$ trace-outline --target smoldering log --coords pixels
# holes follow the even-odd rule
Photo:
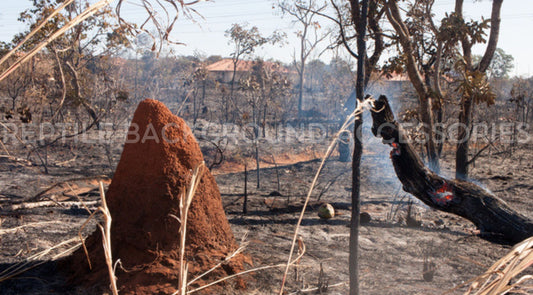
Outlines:
[[[433,172],[425,166],[420,158],[408,141],[400,125],[396,122],[386,96],[381,95],[377,101],[373,99],[373,108],[371,113],[373,121],[372,131],[375,136],[383,138],[383,143],[391,145],[392,149],[390,157],[397,176],[403,186],[403,190],[413,195],[432,208],[461,216],[473,222],[480,231],[482,237],[502,242],[516,243],[533,236],[533,221],[515,211],[504,201],[485,189],[473,183],[456,179],[446,179]]]

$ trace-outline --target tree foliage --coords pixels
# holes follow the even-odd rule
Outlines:
[[[501,48],[497,48],[495,52],[492,60],[487,70],[487,76],[490,78],[494,78],[498,79],[505,78],[509,78],[509,74],[510,74],[514,67],[514,58],[512,55],[508,54]],[[478,65],[482,57],[478,55],[474,55],[473,60],[474,64]]]
[[[285,36],[279,32],[274,32],[271,36],[267,37],[263,36],[259,31],[259,29],[255,26],[249,29],[242,25],[238,24],[233,24],[232,27],[225,32],[225,36],[230,39],[229,43],[233,46],[233,50],[229,55],[235,60],[239,60],[243,56],[252,54],[257,48],[267,43],[275,44],[276,43],[282,41]]]
[[[116,73],[111,56],[127,45],[129,36],[114,20],[114,13],[110,7],[106,7],[97,12],[95,16],[82,21],[46,46],[47,50],[44,55],[49,56],[49,60],[55,60],[55,65],[51,74],[56,82],[55,88],[50,89],[45,95],[48,101],[54,105],[52,119],[56,118],[64,106],[75,107],[82,106],[96,124],[104,108],[103,101],[97,103],[98,97],[105,97],[107,107],[110,102],[114,104],[119,95],[122,100],[127,97],[128,91],[124,89],[113,75]],[[90,5],[89,1],[75,1],[66,7],[64,11],[58,13],[49,21],[29,40],[24,44],[23,49],[32,48],[84,12]],[[32,7],[21,13],[19,20],[28,25],[28,31],[18,35],[13,39],[13,44],[17,43],[53,12],[62,1],[56,0],[50,0],[46,1],[34,0]]]
[[[488,105],[494,105],[496,97],[495,93],[491,89],[489,81],[486,74],[477,70],[467,70],[464,60],[459,60],[457,63],[456,68],[463,76],[459,83],[457,90],[460,93],[463,100],[469,100],[477,104],[481,103],[485,103]]]

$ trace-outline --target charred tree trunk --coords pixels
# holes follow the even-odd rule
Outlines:
[[[247,170],[247,166],[245,163],[244,168],[244,195],[243,208],[242,212],[245,216],[247,213],[247,204],[248,200],[247,187],[247,174],[248,176]]]
[[[360,167],[363,149],[363,144],[361,130],[363,123],[363,118],[362,114],[357,114],[354,121],[354,132],[353,136],[354,140],[354,148],[352,162],[352,197],[351,201],[352,207],[351,213],[350,228],[349,253],[350,292],[350,295],[355,295],[359,294],[359,274],[358,270],[359,244],[360,208],[360,179],[361,171]]]
[[[480,231],[483,237],[501,242],[516,243],[533,236],[533,222],[529,219],[513,210],[505,202],[486,190],[475,184],[461,180],[446,179],[434,173],[423,165],[423,163],[405,137],[403,130],[395,120],[391,109],[385,96],[381,96],[374,104],[372,113],[373,123],[372,131],[374,135],[382,137],[384,143],[392,146],[391,159],[397,176],[403,185],[404,190],[412,194],[427,205],[438,210],[455,214],[472,221]]]

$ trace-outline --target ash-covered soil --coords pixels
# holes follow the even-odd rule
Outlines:
[[[362,294],[441,294],[484,272],[486,268],[509,251],[510,246],[492,243],[479,238],[475,228],[462,218],[430,209],[403,192],[395,176],[388,158],[388,147],[374,144],[372,149],[365,151],[362,170],[362,211],[371,215],[371,222],[361,227],[360,246],[360,279]],[[76,244],[76,236],[90,215],[82,204],[94,211],[99,203],[98,180],[110,181],[102,175],[112,171],[109,159],[101,149],[80,144],[73,155],[71,147],[53,147],[48,152],[51,163],[64,162],[49,167],[50,174],[45,174],[38,164],[6,157],[0,158],[0,244],[0,271],[2,276],[16,273],[17,263],[33,260],[27,266],[41,262],[45,263],[0,283],[1,294],[94,294],[94,290],[64,287],[64,276],[56,271],[54,263],[49,261]],[[249,242],[246,250],[252,257],[255,267],[286,263],[292,239],[301,207],[320,161],[317,159],[260,170],[260,188],[256,187],[256,171],[248,171],[248,191],[247,214],[243,214],[244,172],[226,173],[222,170],[215,171],[225,210],[236,238]],[[313,193],[299,232],[306,249],[305,254],[296,266],[290,269],[286,289],[288,294],[316,293],[316,287],[328,288],[325,294],[348,294],[348,244],[349,239],[351,164],[337,162],[333,156],[327,163]],[[512,153],[494,149],[478,159],[472,171],[472,177],[506,201],[519,212],[532,218],[533,158],[531,146],[521,146]],[[242,294],[275,294],[281,283],[283,267],[256,272],[247,278],[248,288]],[[330,202],[336,209],[336,216],[328,221],[319,219],[316,212],[319,202]],[[432,281],[425,281],[423,277],[424,260],[434,263],[436,268]],[[443,175],[451,175],[452,153],[443,158]],[[80,232],[85,236],[94,230],[97,218],[91,220]],[[53,249],[41,256],[34,255],[72,238],[70,243]],[[116,158],[120,150],[118,146],[112,155]],[[461,287],[453,293],[460,294],[466,287]],[[408,207],[412,218],[407,218]]]

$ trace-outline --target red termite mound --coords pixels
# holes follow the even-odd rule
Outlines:
[[[114,260],[120,259],[123,269],[117,268],[118,285],[121,294],[154,294],[161,293],[170,294],[177,290],[179,274],[179,262],[180,242],[179,222],[170,215],[179,216],[179,198],[190,181],[193,169],[204,160],[198,144],[190,129],[182,119],[172,114],[164,104],[148,98],[140,103],[134,115],[119,163],[112,181],[106,194],[108,206],[112,216],[112,254]],[[189,267],[188,276],[190,280],[214,266],[238,247],[236,243],[223,209],[220,194],[214,178],[208,170],[202,177],[188,215],[186,239],[186,256]],[[102,246],[101,232],[97,230],[85,240],[92,265],[90,270],[84,250],[80,249],[61,264],[69,270],[72,283],[81,283],[86,286],[102,283],[107,287],[109,282]],[[225,265],[194,283],[193,287],[243,270],[243,262],[249,260],[243,255],[239,255]]]

